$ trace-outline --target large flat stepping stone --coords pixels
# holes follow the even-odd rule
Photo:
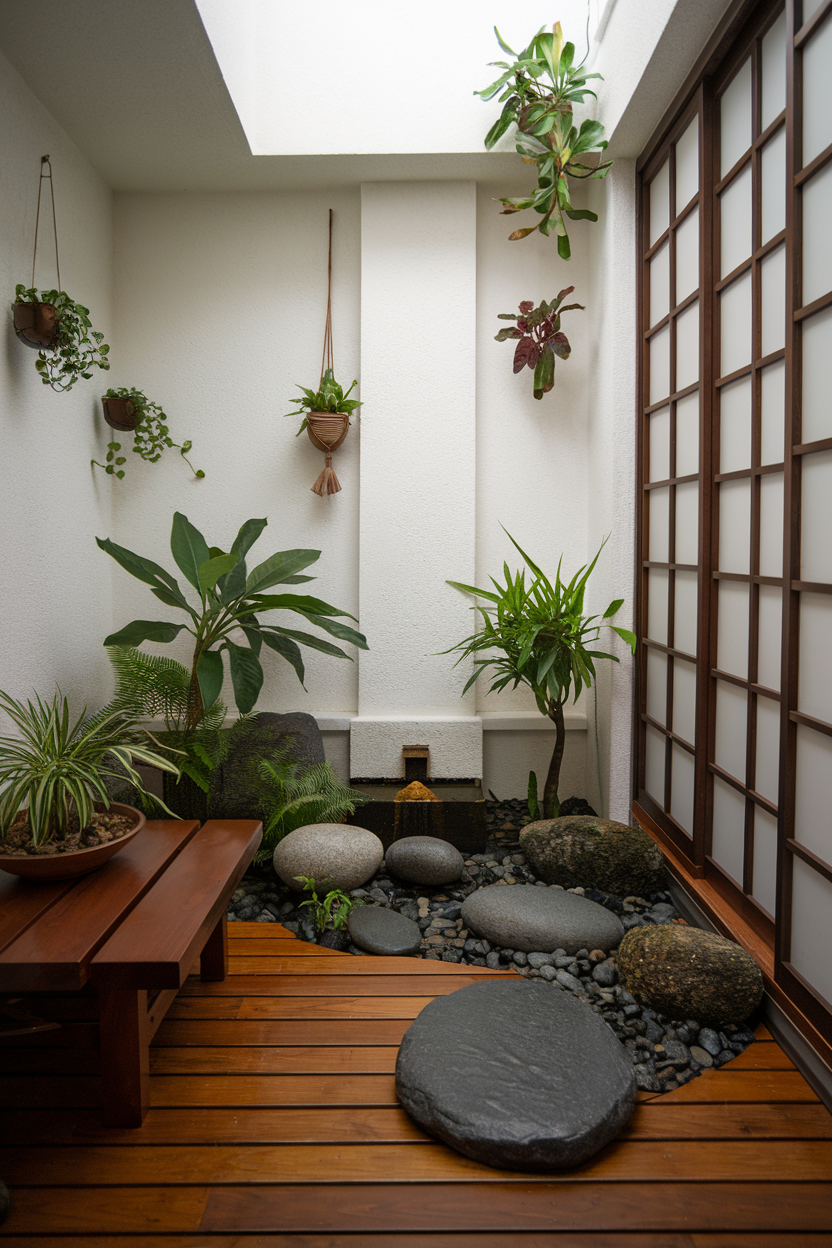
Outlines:
[[[357,946],[372,954],[408,956],[419,951],[421,944],[421,933],[417,924],[402,914],[380,906],[359,906],[350,913],[347,924],[350,937]]]
[[[629,1120],[636,1103],[636,1081],[630,1056],[603,1021],[587,1006],[562,989],[519,979],[478,983],[434,1000],[422,1010],[403,1037],[396,1065],[396,1092],[405,1110],[426,1131],[473,1159],[501,1169],[545,1172],[582,1164],[617,1136]]]
[[[464,869],[464,860],[458,849],[450,843],[439,838],[426,835],[416,835],[402,838],[393,842],[386,853],[386,867],[402,880],[424,886],[437,886],[450,883],[459,879]]]
[[[359,887],[374,875],[381,863],[384,853],[382,841],[371,831],[352,825],[323,823],[304,826],[290,833],[279,842],[273,854],[274,869],[284,883],[296,891],[301,891],[304,887],[296,877],[302,876],[314,878],[319,893],[334,888],[348,891]]]
[[[470,895],[462,905],[461,914],[465,926],[494,945],[519,951],[548,953],[560,948],[571,955],[582,949],[600,949],[606,952],[618,945],[624,936],[624,928],[617,916],[602,906],[576,894],[536,886],[514,885],[496,885],[481,889]]]

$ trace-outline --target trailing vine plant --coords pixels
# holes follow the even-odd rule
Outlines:
[[[557,237],[559,255],[566,260],[572,254],[564,219],[597,221],[597,213],[572,207],[569,183],[571,179],[603,179],[613,161],[590,164],[579,158],[608,147],[601,123],[587,118],[578,129],[572,123],[573,105],[596,95],[586,84],[589,79],[601,78],[601,74],[585,72],[584,62],[574,65],[575,45],[564,41],[559,21],[551,33],[541,30],[521,53],[515,53],[503,40],[495,26],[495,34],[502,50],[516,59],[511,63],[502,61],[490,63],[504,71],[494,83],[477,94],[487,101],[498,95],[504,109],[485,137],[485,146],[489,151],[512,124],[518,126],[514,144],[523,161],[537,166],[538,186],[532,194],[521,198],[501,198],[503,215],[532,209],[542,217],[537,225],[515,230],[508,238],[513,242],[538,230],[547,237],[553,228]]]
[[[108,388],[103,399],[113,398],[124,399],[133,403],[137,414],[132,451],[149,463],[157,462],[166,448],[177,448],[190,469],[199,480],[205,477],[203,469],[195,469],[187,457],[192,448],[192,440],[187,440],[182,444],[175,443],[170,436],[167,416],[161,406],[149,400],[144,393],[134,388]],[[101,467],[107,474],[123,480],[126,457],[121,455],[122,443],[111,440],[107,445],[107,452],[105,464],[93,459],[90,465]]]
[[[93,366],[107,371],[110,367],[108,358],[109,346],[103,342],[103,334],[93,329],[89,316],[89,309],[77,303],[63,290],[40,291],[17,284],[15,291],[15,302],[47,305],[54,310],[55,322],[53,342],[39,351],[35,366],[44,384],[59,392],[70,391],[79,378],[91,379]]]

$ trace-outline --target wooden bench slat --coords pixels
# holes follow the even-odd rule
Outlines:
[[[17,877],[0,870],[0,951],[19,936],[22,932],[66,893],[76,883],[74,879],[38,883]]]
[[[0,991],[46,991],[79,989],[88,980],[90,962],[130,908],[136,904],[195,834],[199,821],[185,820],[150,821],[137,837],[103,867],[75,881],[66,881],[67,889],[0,952]]]
[[[92,959],[91,973],[95,983],[123,988],[179,988],[184,983],[198,954],[225,911],[227,899],[251,861],[260,842],[262,825],[256,820],[212,821],[205,824],[167,869],[152,891],[146,894]]]

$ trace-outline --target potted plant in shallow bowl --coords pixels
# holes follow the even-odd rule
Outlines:
[[[297,437],[306,429],[312,444],[326,453],[326,465],[311,489],[320,496],[340,492],[341,486],[331,465],[332,452],[342,444],[347,435],[350,415],[361,405],[360,401],[348,398],[357,383],[355,379],[345,393],[335,379],[332,368],[328,368],[323,372],[317,392],[301,386],[303,396],[289,401],[298,405],[296,411],[284,414],[295,416],[304,413]]]
[[[135,808],[111,801],[106,783],[108,779],[128,782],[149,798],[135,764],[143,764],[178,774],[177,766],[144,743],[148,736],[126,714],[105,712],[87,719],[85,712],[72,724],[67,700],[57,689],[50,704],[38,697],[23,704],[0,690],[0,707],[17,727],[19,735],[0,737],[0,870],[33,879],[61,879],[86,874],[112,857],[144,826],[145,816]],[[156,798],[168,815],[172,813]]]
[[[165,449],[176,448],[196,477],[202,479],[206,475],[202,469],[194,469],[187,457],[193,444],[189,439],[182,444],[175,443],[170,436],[167,416],[160,405],[148,399],[142,391],[134,388],[119,387],[108,389],[102,398],[105,420],[114,429],[134,433],[134,443],[132,450],[147,462],[156,463]],[[90,465],[102,467],[107,474],[122,480],[125,474],[122,466],[126,461],[126,457],[120,455],[121,443],[112,440],[109,444],[105,464],[93,459]]]
[[[89,309],[75,302],[66,292],[58,290],[40,291],[17,284],[13,309],[15,331],[20,340],[39,351],[35,365],[43,383],[58,391],[69,391],[80,378],[92,378],[91,368],[109,369],[109,346],[103,342],[103,334],[93,329],[89,316]]]

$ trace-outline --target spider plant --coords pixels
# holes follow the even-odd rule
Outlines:
[[[131,718],[117,712],[86,718],[86,708],[73,724],[67,700],[57,688],[51,702],[44,702],[39,695],[23,704],[0,690],[0,707],[18,728],[19,736],[0,736],[0,838],[4,838],[20,808],[28,806],[28,825],[34,847],[67,837],[73,815],[77,815],[81,830],[89,824],[96,801],[109,809],[110,799],[105,782],[106,778],[126,779],[145,795],[144,784],[134,764],[144,764],[177,774],[177,766],[142,742],[148,735],[139,731]],[[155,799],[167,813],[172,814],[161,800]]]

